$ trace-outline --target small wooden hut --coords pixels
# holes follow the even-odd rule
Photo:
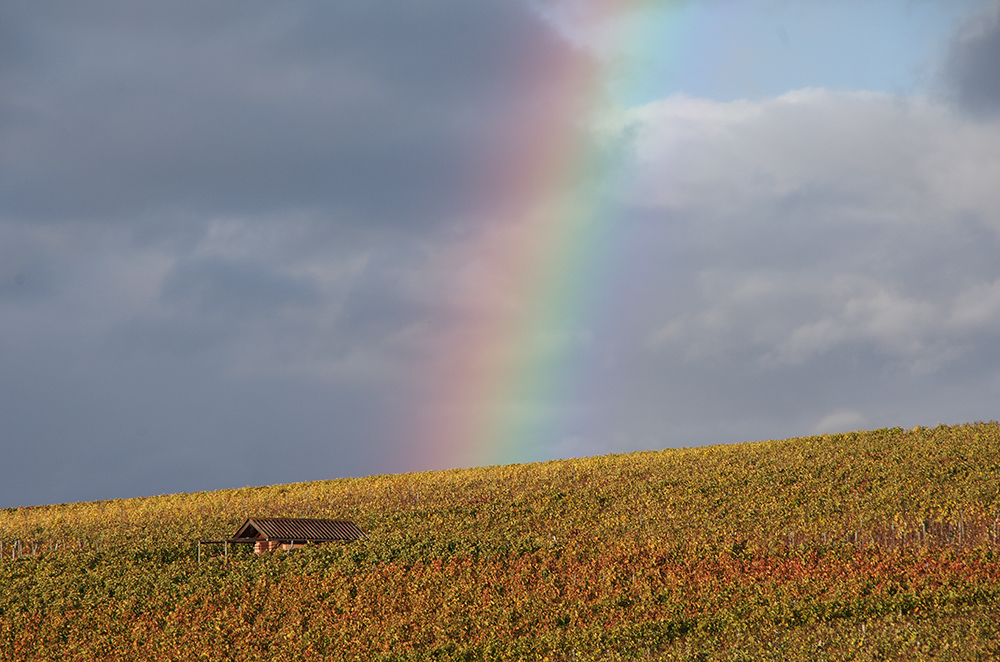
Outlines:
[[[256,554],[275,550],[279,548],[287,551],[310,544],[317,544],[335,541],[348,541],[367,539],[367,535],[353,522],[345,520],[296,518],[248,518],[230,538],[218,540],[199,540],[198,555],[200,563],[202,544],[224,544],[224,554],[228,557],[228,545],[233,544],[252,544]]]

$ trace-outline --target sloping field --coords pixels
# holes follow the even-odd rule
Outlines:
[[[709,660],[1000,659],[1000,424],[990,423],[949,427],[901,429],[452,471],[384,476],[0,511],[0,660],[180,659],[311,660],[589,660],[618,659]],[[227,537],[248,515],[352,518],[371,539],[254,556],[245,549],[197,564],[196,540]]]

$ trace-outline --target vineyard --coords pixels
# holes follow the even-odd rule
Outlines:
[[[0,660],[188,659],[303,660],[1000,660],[1000,423],[979,424],[877,431],[438,472],[392,475],[111,501],[0,510]],[[196,540],[230,535],[249,516],[323,517],[354,520],[371,539],[255,556],[245,547],[197,563]]]

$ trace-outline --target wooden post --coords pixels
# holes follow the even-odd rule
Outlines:
[[[201,564],[202,554],[202,543],[200,540],[198,543],[198,562],[199,566]]]

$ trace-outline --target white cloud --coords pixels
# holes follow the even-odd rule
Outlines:
[[[924,99],[911,99],[867,92],[837,92],[808,88],[760,102],[740,101],[725,103],[675,96],[626,112],[624,120],[635,134],[636,181],[630,195],[636,204],[657,208],[692,209],[726,217],[799,195],[828,196],[814,202],[839,205],[835,211],[850,220],[936,222],[941,215],[972,207],[996,213],[1000,208],[994,185],[1000,172],[1000,134],[995,127],[971,123]]]
[[[833,412],[823,417],[815,426],[812,431],[813,435],[839,433],[865,429],[869,424],[868,419],[857,411],[850,409],[842,409]]]
[[[699,298],[665,311],[662,323],[648,335],[651,347],[678,351],[690,361],[753,354],[764,366],[799,365],[826,353],[849,346],[866,347],[914,372],[933,372],[966,353],[969,343],[1000,328],[1000,270],[987,252],[1000,233],[1000,135],[998,126],[970,121],[926,99],[901,99],[882,94],[801,90],[767,101],[722,103],[676,96],[628,113],[635,139],[633,184],[626,192],[630,203],[677,226],[677,241],[690,247]]]
[[[869,343],[890,356],[902,356],[910,362],[912,369],[928,369],[947,358],[933,343],[934,336],[939,335],[940,313],[932,303],[902,296],[874,283],[858,282],[816,290],[815,297],[826,299],[829,310],[817,319],[807,321],[793,328],[778,346],[774,356],[779,361],[797,364],[845,343]]]

